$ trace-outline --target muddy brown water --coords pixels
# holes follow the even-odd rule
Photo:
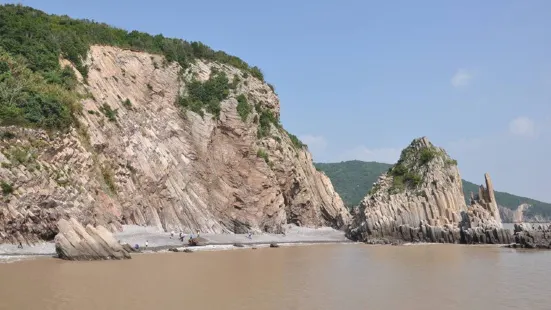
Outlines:
[[[128,261],[70,262],[47,258],[0,265],[0,309],[134,309],[253,309],[257,310],[280,309],[344,310],[349,309],[436,309],[440,310],[463,309],[551,309],[551,251],[523,251],[486,246],[436,245],[395,246],[371,246],[356,244],[341,245],[321,245],[190,253],[168,253],[136,256]]]

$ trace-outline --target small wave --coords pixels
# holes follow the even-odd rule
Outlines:
[[[4,264],[17,262],[36,258],[35,256],[23,255],[0,255],[0,264]]]

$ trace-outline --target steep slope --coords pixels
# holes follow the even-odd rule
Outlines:
[[[0,242],[33,241],[53,238],[57,230],[56,223],[59,218],[72,216],[84,224],[102,225],[114,231],[122,224],[152,225],[167,230],[178,229],[207,232],[280,231],[283,224],[290,223],[306,226],[331,226],[340,228],[348,222],[349,214],[326,176],[315,169],[310,154],[298,139],[284,130],[279,123],[279,101],[271,86],[267,84],[247,65],[233,66],[234,60],[224,62],[215,57],[208,60],[198,58],[184,62],[171,62],[165,56],[101,45],[91,45],[82,64],[64,59],[60,60],[62,71],[74,74],[78,82],[70,91],[81,93],[67,130],[43,130],[41,125],[25,128],[20,125],[1,128],[0,177],[5,198],[0,202]],[[87,68],[86,75],[81,74],[81,67]]]
[[[393,166],[389,164],[376,162],[366,162],[354,160],[337,163],[315,163],[316,168],[324,173],[328,176],[347,207],[357,206],[368,191],[369,192],[377,178]],[[522,221],[527,222],[551,222],[551,204],[524,197],[513,195],[505,192],[495,191],[495,196],[504,222],[515,222],[522,217]],[[477,193],[480,186],[462,179],[464,196],[469,199],[471,192]],[[519,214],[519,206],[524,206]],[[517,220],[513,220],[513,214],[517,214],[515,217]]]
[[[388,240],[463,243],[507,243],[511,236],[502,227],[490,177],[486,175],[487,188],[481,187],[478,195],[471,200],[471,205],[467,207],[464,199],[461,180],[456,162],[449,157],[443,149],[433,146],[426,137],[416,139],[403,151],[397,164],[381,176],[370,192],[354,211],[354,218],[348,230],[349,237],[356,240],[371,242],[387,242]]]

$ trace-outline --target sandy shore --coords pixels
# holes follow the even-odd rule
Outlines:
[[[302,244],[331,243],[336,243],[351,242],[345,237],[344,232],[327,227],[317,228],[306,228],[293,225],[286,225],[285,230],[286,234],[255,234],[249,239],[246,234],[199,234],[208,241],[208,246],[193,247],[193,251],[212,250],[221,250],[234,248],[233,243],[240,243],[246,246],[251,246],[260,247],[267,246],[271,243],[277,243],[281,245]],[[185,233],[185,242],[181,242],[178,237],[179,232],[174,232],[174,237],[170,239],[170,232],[160,231],[153,227],[146,227],[130,225],[123,225],[123,231],[115,234],[115,238],[123,243],[127,243],[133,246],[137,244],[143,249],[147,240],[148,244],[148,251],[160,251],[175,247],[180,248],[186,246],[189,238],[189,232]],[[8,244],[0,244],[0,263],[13,261],[40,256],[55,256],[55,246],[51,241],[31,246],[25,246],[20,250],[16,245]]]

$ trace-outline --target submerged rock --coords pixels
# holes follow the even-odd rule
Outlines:
[[[347,235],[350,239],[375,244],[391,244],[405,242],[458,243],[483,243],[506,244],[512,241],[510,231],[503,229],[500,216],[495,199],[492,182],[488,174],[485,175],[486,187],[481,186],[478,195],[472,197],[470,206],[466,205],[463,193],[462,183],[456,161],[450,158],[444,150],[433,145],[427,138],[416,139],[403,151],[397,164],[379,178],[372,190],[353,211],[353,219],[347,230]]]
[[[56,251],[59,258],[67,260],[96,260],[119,259],[131,259],[130,255],[126,249],[120,244],[116,240],[110,232],[102,226],[93,227],[89,224],[84,228],[76,219],[72,218],[69,220],[62,219],[58,221],[57,225],[59,232],[54,238]]]

